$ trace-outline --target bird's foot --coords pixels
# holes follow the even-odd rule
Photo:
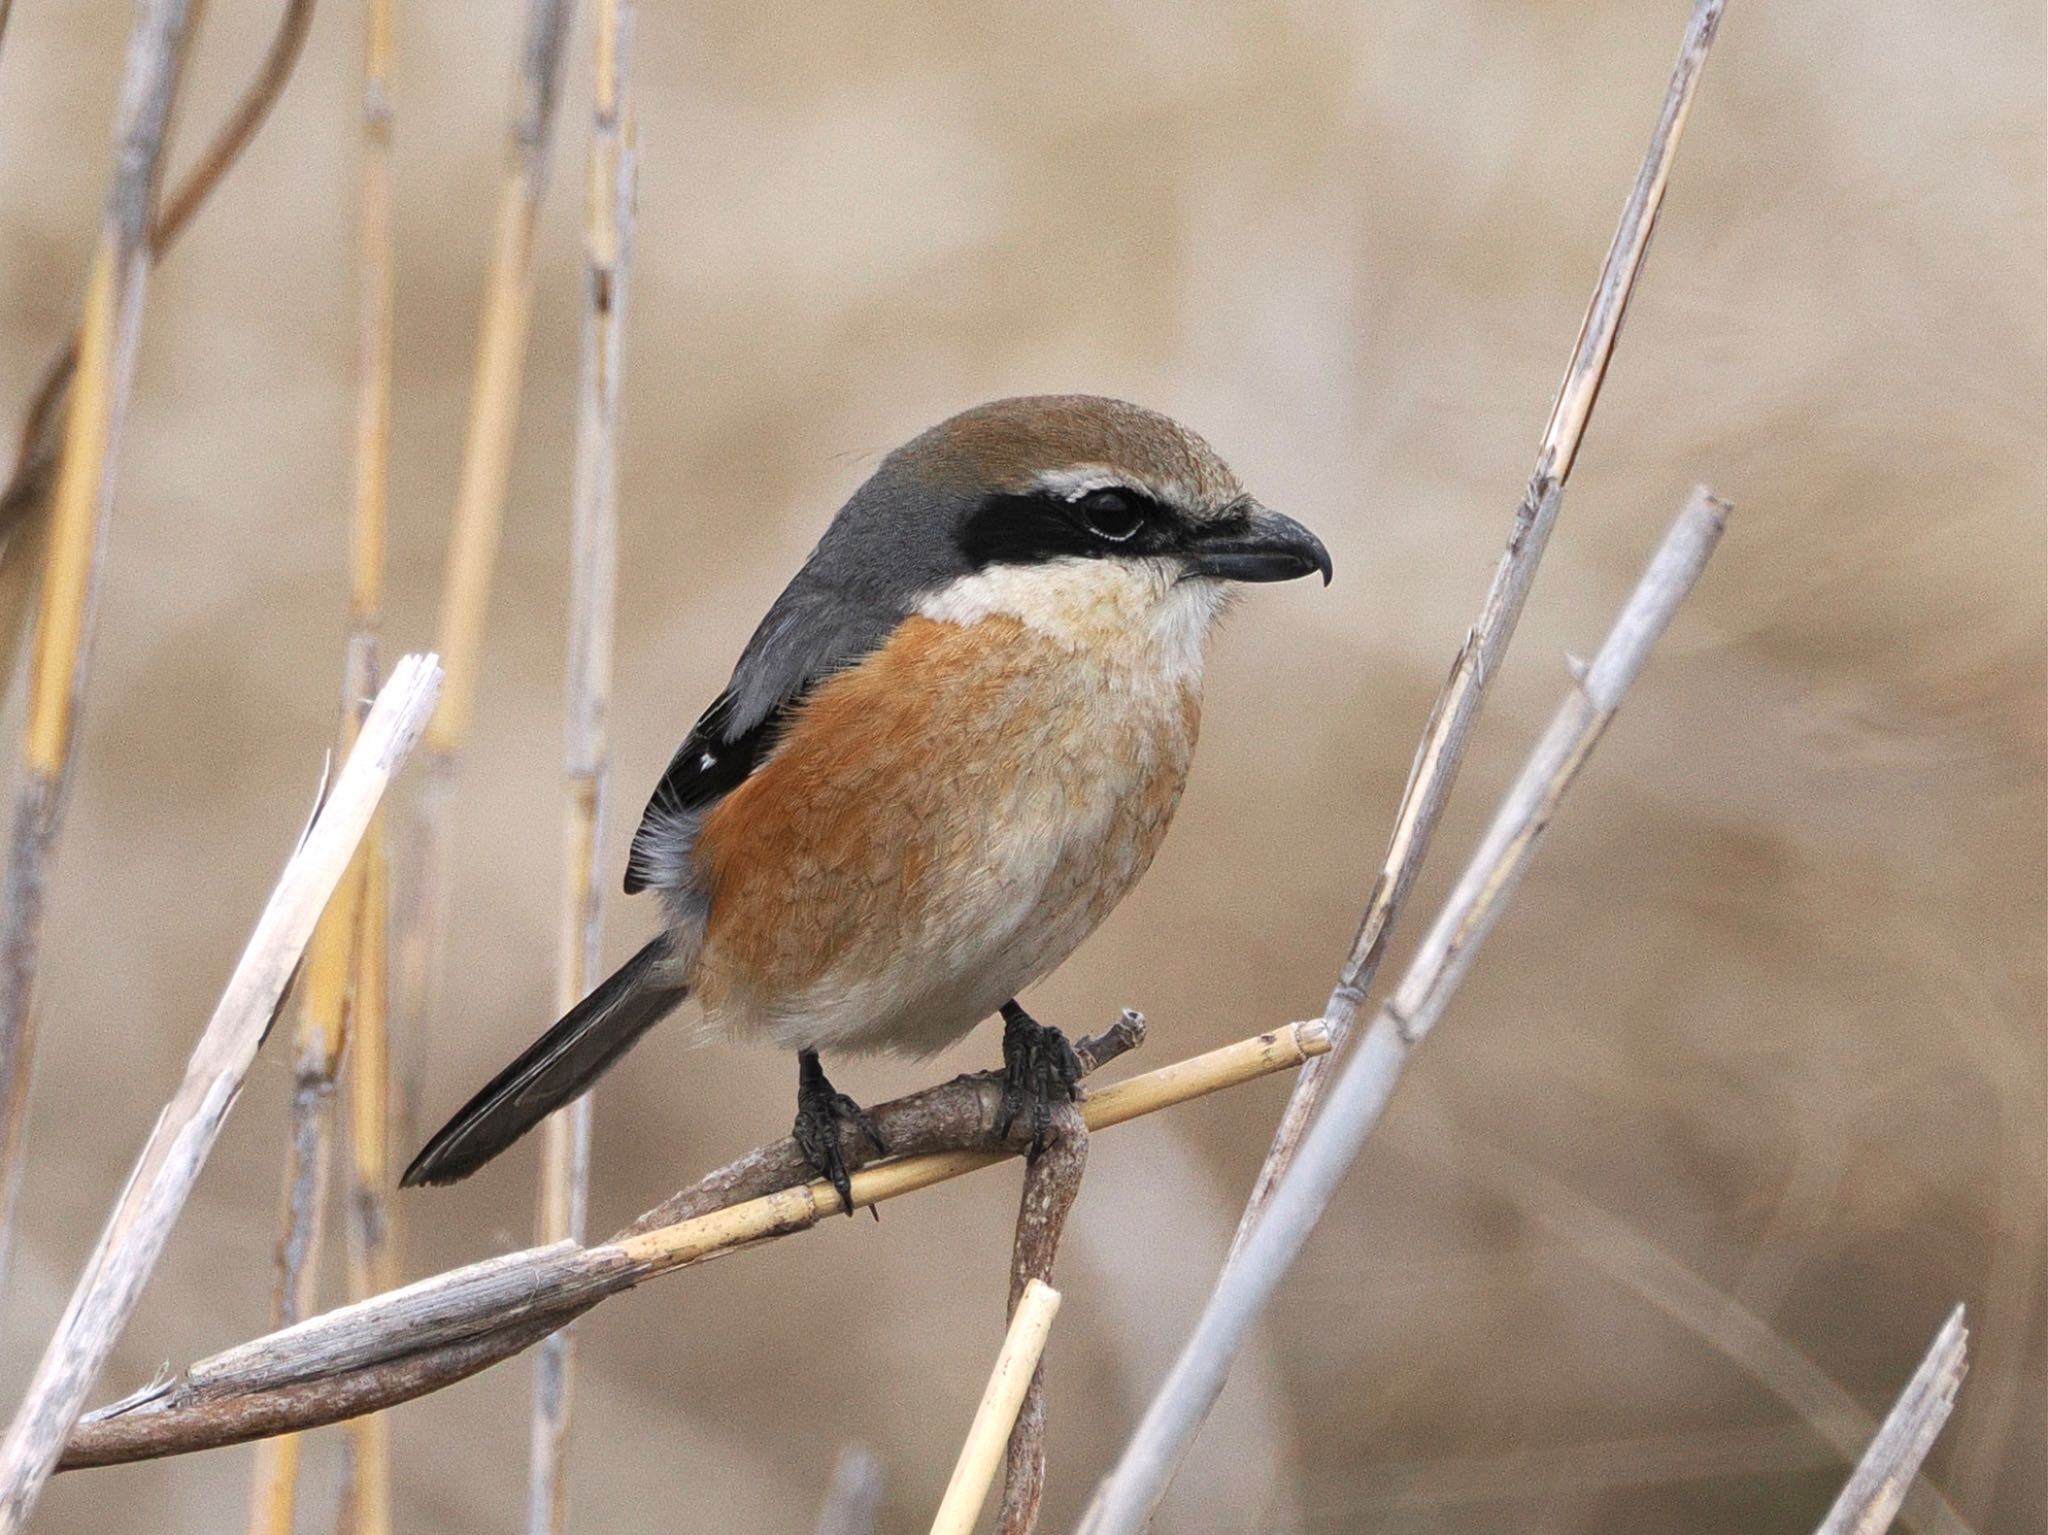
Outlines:
[[[1051,1103],[1076,1101],[1083,1068],[1073,1048],[1060,1029],[1038,1023],[1013,999],[1000,1009],[1005,1023],[1003,1043],[1003,1094],[995,1126],[998,1136],[1007,1136],[1021,1115],[1026,1115],[1032,1133],[1028,1157],[1035,1161],[1045,1148],[1051,1123]]]
[[[871,1116],[849,1096],[834,1089],[824,1073],[816,1051],[799,1051],[798,1109],[792,1132],[796,1145],[813,1171],[834,1186],[849,1217],[854,1211],[848,1169],[842,1147],[841,1126],[848,1123],[858,1128],[879,1155],[888,1155],[888,1147]]]

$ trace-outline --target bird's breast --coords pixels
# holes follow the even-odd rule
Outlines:
[[[1149,866],[1178,804],[1199,725],[1199,674],[1146,645],[1081,645],[1000,611],[962,621],[912,616],[876,654],[821,684],[800,708],[770,760],[707,815],[693,857],[710,906],[695,983],[711,1019],[743,1032],[766,1032],[787,1044],[936,1050],[1059,963],[1102,920]]]

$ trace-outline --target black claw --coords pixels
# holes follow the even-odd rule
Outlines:
[[[1007,1137],[1018,1116],[1028,1110],[1032,1135],[1028,1156],[1033,1161],[1044,1151],[1051,1126],[1051,1104],[1057,1101],[1073,1102],[1082,1073],[1078,1057],[1061,1030],[1038,1023],[1013,999],[1000,1009],[1005,1022],[1004,1041],[1003,1095],[995,1125],[997,1135]]]
[[[843,1122],[855,1125],[880,1155],[888,1155],[888,1147],[871,1116],[850,1097],[835,1090],[825,1076],[816,1051],[799,1051],[798,1110],[791,1134],[809,1166],[837,1190],[847,1215],[854,1214],[849,1171],[844,1157],[840,1127]]]

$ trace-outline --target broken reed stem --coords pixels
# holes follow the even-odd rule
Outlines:
[[[1084,1526],[1089,1535],[1134,1535],[1144,1527],[1221,1389],[1233,1360],[1376,1124],[1410,1055],[1439,1019],[1517,886],[1560,803],[1658,640],[1696,581],[1724,528],[1726,508],[1699,487],[1672,526],[1591,663],[1558,710],[1509,791],[1393,996],[1383,1004],[1303,1142],[1299,1156],[1239,1254],[1224,1269],[1191,1336],[1100,1492]]]
[[[373,694],[378,684],[386,559],[395,296],[391,181],[393,0],[367,0],[359,113],[357,367],[350,539],[350,629],[344,673],[344,709]],[[348,1126],[347,1295],[355,1301],[397,1284],[392,1180],[386,952],[388,885],[384,844],[384,817],[380,811],[364,839],[354,921],[346,1095]],[[390,1442],[386,1419],[370,1413],[349,1425],[342,1520],[356,1535],[391,1535]]]
[[[1338,1052],[1343,1049],[1368,995],[1396,921],[1419,872],[1449,797],[1489,687],[1510,642],[1560,506],[1561,497],[1601,389],[1618,333],[1643,262],[1708,50],[1718,27],[1725,0],[1697,0],[1669,82],[1665,102],[1607,254],[1542,438],[1535,470],[1516,511],[1508,541],[1480,610],[1433,705],[1357,935],[1325,1008],[1335,1047],[1330,1060],[1313,1063],[1298,1077],[1233,1238],[1229,1259],[1235,1260],[1299,1148]]]
[[[546,182],[570,5],[567,0],[526,0],[519,72],[482,311],[472,390],[438,623],[438,646],[449,678],[426,738],[426,776],[407,829],[396,973],[402,1057],[398,1130],[410,1140],[432,1017],[438,1012],[451,886],[448,849],[459,752],[471,719],[482,635],[501,530],[517,426],[532,295],[534,230]]]
[[[134,1308],[277,1012],[322,910],[339,885],[389,781],[423,730],[438,689],[439,669],[432,657],[411,656],[402,661],[366,721],[357,744],[282,873],[210,1020],[194,1048],[183,1079],[159,1115],[0,1446],[0,1535],[22,1530],[75,1422],[80,1407]]]
[[[1089,1132],[1076,1104],[1055,1105],[1051,1133],[1042,1154],[1028,1162],[1020,1193],[1007,1307],[1013,1317],[1030,1284],[1050,1283],[1066,1220],[1080,1191],[1088,1153]],[[1046,1477],[1044,1370],[1041,1364],[1032,1374],[1009,1435],[1004,1457],[1004,1482],[995,1525],[996,1535],[1031,1535],[1037,1525]]]
[[[594,86],[585,225],[585,289],[578,399],[566,678],[564,886],[558,960],[557,1011],[565,1013],[583,998],[601,962],[600,856],[608,763],[607,720],[611,679],[617,561],[617,463],[626,290],[631,258],[636,170],[627,85],[635,12],[632,0],[598,0],[593,41]],[[536,1356],[528,1505],[529,1535],[562,1535],[566,1528],[566,1459],[572,1407],[573,1329],[566,1327],[544,1340]],[[549,1118],[544,1128],[537,1237],[541,1244],[585,1238],[593,1097],[587,1094]]]
[[[1042,1354],[1061,1301],[1060,1293],[1035,1277],[1027,1281],[1013,1309],[1006,1335],[930,1530],[933,1535],[971,1535]]]
[[[144,274],[173,242],[251,138],[292,72],[309,28],[313,0],[289,0],[263,64],[221,129],[152,219],[140,249],[109,259],[109,225],[104,225],[80,329],[49,364],[29,410],[9,483],[0,493],[0,691],[10,685],[33,594],[53,617],[49,651],[39,625],[30,680],[30,720],[38,718],[34,695],[43,688],[46,709],[57,705],[43,661],[69,658],[56,774],[23,773],[5,877],[5,915],[0,917],[0,1294],[5,1294],[21,1168],[33,1047],[33,983],[39,958],[45,884],[58,841],[75,717],[85,689],[100,536],[111,502],[114,449],[130,376]],[[136,220],[147,217],[160,172],[164,134],[190,23],[189,6],[179,5],[176,47],[140,61],[140,67],[160,73],[148,88],[162,91],[162,102],[138,101],[129,93],[151,13],[140,13],[133,37],[117,135],[116,189],[113,198],[130,248]],[[74,377],[88,339],[94,350],[85,421],[73,421]],[[99,454],[97,470],[76,459],[66,472],[75,445]],[[53,543],[67,563],[60,573],[45,559]],[[130,111],[159,114],[152,127]],[[103,293],[103,281],[124,292]]]
[[[1950,1415],[1966,1369],[1967,1334],[1964,1308],[1960,1303],[1952,1311],[1829,1512],[1816,1535],[1883,1535],[1891,1526],[1928,1453]]]
[[[815,1225],[843,1210],[835,1190],[815,1181],[788,1138],[751,1153],[645,1214],[607,1242],[583,1248],[567,1242],[485,1260],[336,1311],[201,1361],[181,1376],[98,1410],[77,1428],[65,1453],[67,1469],[185,1453],[331,1422],[436,1391],[521,1350],[610,1295],[667,1273]],[[1021,1146],[995,1136],[1001,1084],[990,1076],[960,1078],[872,1111],[890,1144],[911,1153],[852,1173],[855,1207],[876,1204],[994,1165],[1016,1155]],[[1293,1066],[1327,1049],[1327,1031],[1318,1020],[1292,1025],[1091,1092],[1081,1111],[1094,1132]],[[1098,1046],[1104,1059],[1141,1037],[1130,1018]]]
[[[111,511],[120,432],[131,388],[150,254],[148,231],[167,127],[187,42],[189,0],[148,0],[136,10],[115,122],[112,178],[86,291],[75,370],[55,464],[42,584],[34,634],[21,769],[9,837],[0,916],[0,1293],[4,1293],[19,1188],[33,1041],[33,984],[39,961],[49,869],[58,842],[76,722],[86,683],[100,547]]]

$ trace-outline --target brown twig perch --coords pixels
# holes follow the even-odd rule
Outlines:
[[[1392,997],[1383,1004],[1339,1079],[1330,1103],[1311,1125],[1297,1159],[1235,1261],[1226,1265],[1192,1334],[1096,1500],[1084,1527],[1089,1535],[1135,1535],[1148,1522],[1253,1326],[1298,1254],[1387,1103],[1410,1055],[1441,1016],[1517,885],[1557,808],[1658,640],[1693,586],[1723,531],[1726,509],[1701,487],[1681,512],[1600,647],[1535,747]]]
[[[1357,935],[1324,1011],[1335,1046],[1331,1059],[1310,1064],[1296,1082],[1233,1239],[1230,1255],[1234,1261],[1297,1151],[1336,1058],[1354,1027],[1446,805],[1491,682],[1510,641],[1543,554],[1647,249],[1708,50],[1718,27],[1724,0],[1697,0],[1670,81],[1663,109],[1616,230],[1542,439],[1535,470],[1516,511],[1508,542],[1481,607],[1431,711]]]
[[[578,397],[565,720],[565,828],[562,922],[557,965],[557,1011],[565,1013],[584,997],[600,960],[600,848],[608,762],[607,733],[617,561],[617,453],[626,290],[632,248],[635,161],[627,86],[635,11],[631,0],[598,0],[594,31],[594,86],[585,235],[585,290]],[[528,1507],[528,1535],[561,1535],[566,1527],[566,1456],[572,1408],[573,1330],[566,1327],[545,1340],[536,1355]],[[584,1240],[593,1096],[586,1094],[545,1123],[537,1238],[542,1243]]]
[[[38,631],[30,720],[44,719],[45,740],[30,749],[8,855],[4,924],[0,922],[0,1292],[11,1252],[33,1047],[33,983],[39,957],[44,886],[59,835],[75,715],[86,687],[99,535],[111,498],[111,465],[121,410],[108,387],[118,375],[118,395],[125,400],[130,360],[116,354],[139,325],[142,275],[169,248],[253,135],[292,72],[310,24],[313,0],[289,0],[261,69],[208,147],[151,220],[145,240],[107,267],[109,225],[89,285],[84,323],[48,367],[30,405],[10,481],[0,493],[0,691],[8,685],[40,568],[42,610],[52,614],[51,649]],[[123,99],[122,154],[117,171],[119,238],[131,245],[155,193],[165,121],[149,126],[129,109],[145,107],[167,119],[188,26],[181,6],[176,56],[144,58],[143,65],[163,68],[161,103]],[[74,375],[88,339],[95,348],[84,398],[87,420],[73,420]],[[104,462],[95,471],[81,461],[68,485],[58,468],[75,436],[80,448],[93,446]],[[132,303],[101,291],[103,280],[125,286],[134,267]],[[53,542],[67,563],[61,571],[44,561]],[[68,664],[68,679],[44,670],[46,657],[52,669]]]
[[[337,1311],[201,1361],[176,1379],[96,1411],[75,1430],[63,1464],[74,1468],[185,1453],[332,1422],[437,1390],[525,1348],[610,1294],[722,1254],[810,1227],[842,1209],[830,1185],[817,1184],[791,1141],[786,1139],[750,1153],[648,1212],[605,1243],[581,1248],[566,1243],[486,1260]],[[957,1079],[872,1111],[890,1144],[904,1154],[853,1174],[855,1206],[891,1199],[1002,1162],[1019,1149],[993,1132],[1002,1092],[995,1079],[981,1076]],[[1315,1021],[1287,1026],[1092,1092],[1082,1111],[1094,1131],[1296,1065],[1327,1048],[1324,1026]],[[1129,1047],[1140,1033],[1128,1017],[1107,1035],[1076,1047],[1089,1069]]]
[[[1052,1138],[1040,1156],[1028,1165],[1022,1186],[1014,1244],[1008,1303],[1012,1316],[1030,1284],[1049,1283],[1066,1221],[1080,1190],[1088,1152],[1088,1132],[1085,1120],[1075,1105],[1063,1104],[1055,1108]],[[998,1535],[1030,1535],[1036,1527],[1045,1484],[1045,1383],[1042,1363],[1034,1369],[1010,1432],[1004,1459],[1004,1484],[995,1527]]]
[[[161,1112],[0,1445],[0,1533],[22,1530],[78,1416],[177,1220],[282,1001],[315,925],[346,870],[391,778],[419,736],[435,700],[440,672],[432,657],[412,656],[402,661],[368,718],[351,755],[287,864],[205,1030],[195,1046],[182,1081]]]
[[[1966,1369],[1967,1332],[1963,1305],[1956,1305],[1819,1528],[1816,1535],[1883,1535],[1891,1526],[1928,1453],[1951,1412]]]

